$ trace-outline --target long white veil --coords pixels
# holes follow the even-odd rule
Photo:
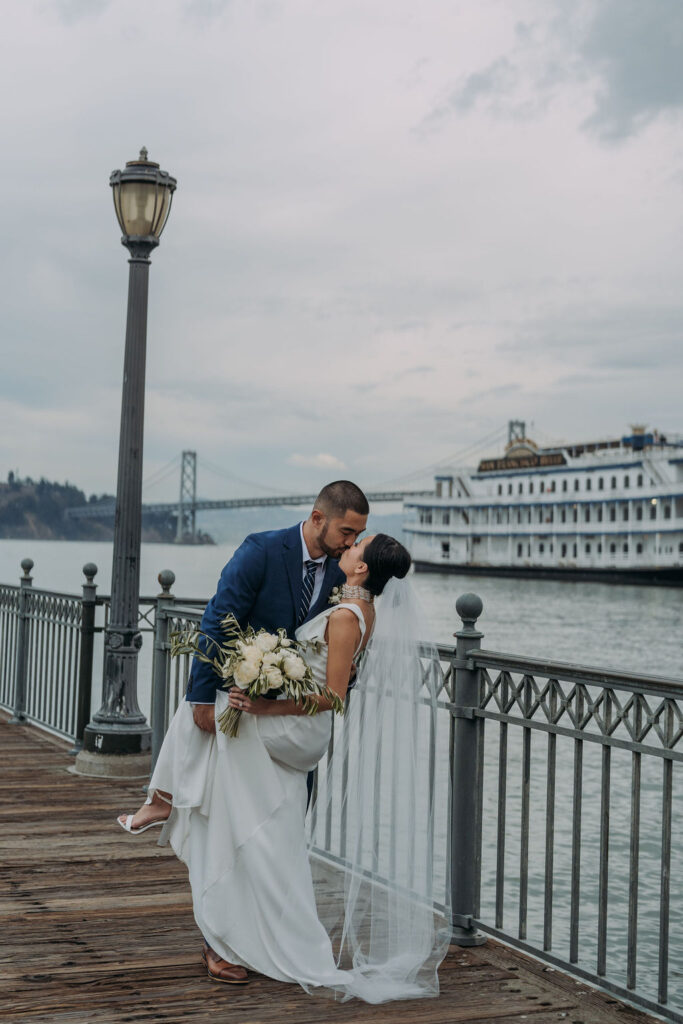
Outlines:
[[[437,970],[447,950],[451,932],[444,917],[434,911],[434,812],[433,789],[437,702],[438,665],[436,648],[425,643],[425,627],[411,580],[391,579],[378,600],[375,629],[366,650],[343,719],[336,717],[331,751],[320,765],[309,820],[310,852],[320,918],[330,934],[340,969],[349,972],[346,983],[334,988],[337,999],[356,995],[372,1003],[401,998],[419,998],[439,994]]]

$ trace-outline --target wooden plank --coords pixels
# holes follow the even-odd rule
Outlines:
[[[482,947],[465,950],[452,947],[440,971],[440,998],[372,1006],[352,1001],[343,1004],[255,975],[247,988],[236,988],[209,982],[200,959],[201,941],[193,920],[186,869],[169,850],[157,846],[158,829],[132,838],[115,825],[117,813],[134,810],[141,801],[141,783],[85,779],[69,773],[68,745],[30,727],[9,727],[0,718],[0,995],[0,1020],[20,1024],[150,1024],[215,1024],[218,1019],[235,1024],[351,1024],[357,1022],[405,1024],[491,1024],[525,1020],[533,1024],[580,1021],[584,1024],[646,1024],[653,1019],[492,940]]]

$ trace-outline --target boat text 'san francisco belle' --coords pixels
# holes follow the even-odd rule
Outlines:
[[[509,424],[509,439],[503,457],[482,460],[476,468],[443,470],[435,478],[435,494],[408,501],[404,506],[404,530],[417,570],[475,572],[500,575],[590,579],[683,585],[683,442],[636,426],[623,438],[542,449],[526,437],[525,423],[516,420]]]

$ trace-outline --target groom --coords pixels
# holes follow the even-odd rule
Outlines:
[[[287,529],[250,534],[223,569],[216,593],[206,606],[200,629],[218,641],[222,638],[221,621],[231,612],[243,628],[248,625],[271,632],[283,627],[292,639],[297,627],[327,607],[330,591],[346,579],[338,565],[338,559],[346,548],[350,548],[365,529],[369,508],[365,495],[354,483],[342,480],[327,484],[317,497],[308,519]],[[194,658],[185,699],[192,704],[194,723],[205,732],[215,733],[215,704],[217,688],[223,686],[223,679],[211,665]],[[245,969],[221,959],[205,939],[203,959],[212,980],[242,985],[248,980]]]
[[[223,569],[216,593],[206,606],[200,629],[217,640],[222,638],[221,621],[231,612],[243,628],[247,625],[272,632],[282,627],[292,639],[297,627],[323,610],[327,605],[331,590],[345,581],[345,577],[338,566],[338,559],[346,548],[350,548],[365,529],[369,510],[367,499],[361,490],[350,481],[341,480],[326,485],[317,497],[312,512],[306,521],[286,529],[249,535]],[[194,658],[185,699],[193,704],[193,715],[196,726],[208,732],[215,732],[214,708],[217,688],[223,685],[223,678],[210,665]]]

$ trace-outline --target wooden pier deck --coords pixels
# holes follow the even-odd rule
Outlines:
[[[410,1022],[414,1024],[452,1024],[456,1022],[554,1024],[646,1024],[654,1019],[494,941],[476,949],[452,948],[440,971],[441,995],[436,999],[370,1006],[353,1001],[343,1004],[307,995],[300,989],[256,975],[244,989],[209,982],[200,961],[200,940],[193,920],[186,871],[170,851],[156,846],[157,829],[136,838],[127,836],[113,823],[118,812],[135,809],[141,798],[140,784],[80,778],[66,771],[72,761],[65,745],[33,727],[8,725],[0,718],[0,1020],[28,1024],[122,1024],[126,1022],[229,1022],[233,1024],[316,1024],[320,1022]]]

